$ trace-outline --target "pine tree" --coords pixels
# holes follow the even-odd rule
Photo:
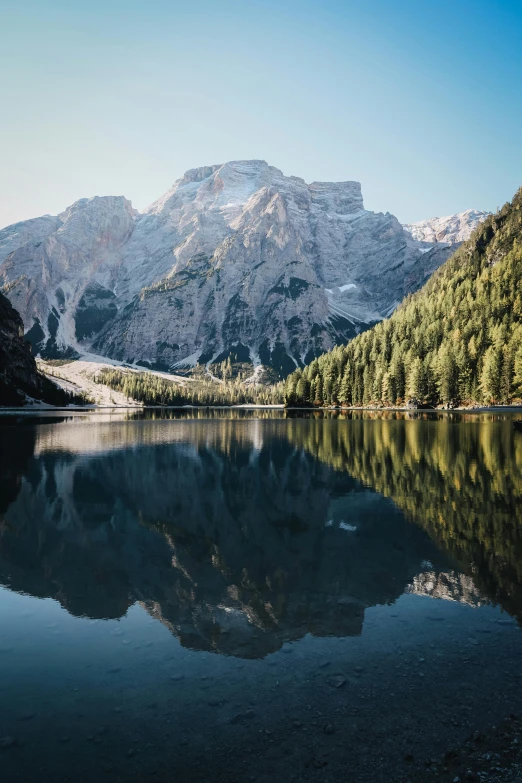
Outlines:
[[[339,376],[333,378],[332,385],[331,400],[331,404],[338,404],[340,395],[340,380]]]
[[[372,394],[373,378],[373,374],[370,365],[366,364],[364,368],[363,375],[363,404],[366,405],[370,402]]]
[[[513,386],[514,394],[521,398],[522,398],[522,345],[521,343],[515,354],[514,359],[514,369]]]
[[[323,391],[323,386],[322,375],[318,374],[315,381],[316,385],[315,386],[314,403],[322,406],[324,398]]]
[[[284,394],[285,400],[285,404],[290,406],[295,405],[297,401],[297,397],[296,393],[297,385],[300,379],[300,374],[296,372],[291,374],[286,380],[285,385],[285,390]]]
[[[372,401],[378,401],[381,399],[383,376],[384,372],[382,363],[378,358],[376,361],[376,367],[372,387]]]
[[[385,404],[391,405],[395,404],[396,397],[394,380],[393,375],[389,372],[385,372],[383,376],[381,398]]]
[[[330,405],[332,401],[332,396],[333,378],[331,372],[329,372],[324,376],[323,383],[323,400],[325,405]]]
[[[424,376],[424,368],[422,360],[419,356],[416,356],[412,364],[407,379],[407,396],[415,399],[421,402],[424,402],[426,396],[426,392]]]
[[[405,394],[405,369],[403,360],[398,349],[395,349],[390,366],[390,370],[389,371],[392,379],[394,398],[393,402],[398,400],[403,401]]]
[[[305,404],[309,403],[310,390],[310,386],[309,382],[306,377],[302,376],[299,380],[296,386],[295,396],[297,404]]]
[[[347,365],[342,378],[339,395],[341,403],[347,405],[351,405],[352,398],[351,387],[351,379],[349,366]]]
[[[440,348],[437,359],[438,381],[439,392],[443,403],[448,405],[454,402],[458,399],[458,369],[452,347],[448,343],[444,343]]]
[[[513,364],[513,353],[510,345],[504,345],[502,349],[500,387],[500,401],[504,404],[509,404],[512,394]]]
[[[484,359],[480,383],[483,400],[489,404],[499,401],[501,393],[502,354],[496,346],[490,346],[487,350]]]

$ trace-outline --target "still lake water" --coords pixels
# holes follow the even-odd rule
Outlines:
[[[0,739],[0,776],[3,782],[122,781],[413,781],[423,779],[426,761],[473,732],[522,709],[522,437],[512,429],[512,415],[313,414],[290,417],[283,412],[155,412],[0,417]]]

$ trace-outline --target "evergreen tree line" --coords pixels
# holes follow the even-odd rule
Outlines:
[[[104,368],[97,373],[95,379],[97,383],[104,384],[134,400],[149,405],[162,405],[175,406],[192,405],[196,406],[258,404],[269,405],[283,403],[283,384],[269,386],[256,385],[246,386],[238,379],[221,383],[210,380],[187,380],[185,385],[151,373]]]
[[[391,317],[358,336],[347,345],[336,347],[307,366],[292,373],[285,382],[285,404],[290,405],[403,405],[409,401],[421,405],[450,407],[459,404],[508,404],[522,399],[522,187],[513,200],[479,226],[472,235],[430,279],[420,291],[407,297]]]
[[[83,406],[92,404],[93,400],[85,393],[81,391],[74,392],[63,389],[45,377],[46,385],[42,400],[49,404],[59,407],[66,407],[70,405]]]

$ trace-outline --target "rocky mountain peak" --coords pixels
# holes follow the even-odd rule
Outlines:
[[[303,208],[303,200],[319,210],[341,214],[350,214],[364,209],[360,183],[352,181],[342,182],[313,182],[308,184],[301,178],[294,176],[286,176],[278,169],[261,160],[240,160],[190,170],[177,180],[169,191],[145,210],[145,214],[159,214],[179,207],[181,203],[194,202],[198,207],[225,209],[229,207],[246,204],[253,195],[258,193],[263,188],[269,188],[292,200],[297,200],[298,207]]]
[[[469,209],[463,212],[443,217],[430,218],[426,220],[402,225],[404,229],[417,241],[433,243],[443,242],[450,244],[460,243],[467,240],[478,225],[491,213],[479,210]]]
[[[159,199],[139,215],[123,196],[80,199],[55,218],[48,217],[0,230],[0,283],[24,319],[25,328],[36,349],[48,357],[88,349],[115,358],[164,369],[223,360],[232,353],[255,366],[268,365],[285,374],[391,312],[407,293],[418,288],[451,251],[449,244],[419,241],[404,229],[393,215],[365,211],[360,182],[305,182],[301,177],[289,176],[262,160],[238,160],[189,170]]]
[[[364,210],[363,198],[360,183],[355,181],[348,181],[344,182],[313,182],[307,186],[310,192],[311,199],[313,204],[324,212],[331,212],[342,215],[347,215]]]
[[[185,172],[183,176],[174,183],[173,188],[180,183],[184,184],[201,182],[214,174],[221,166],[221,164],[215,164],[217,165],[206,166],[190,169]]]
[[[100,235],[112,242],[117,242],[127,238],[132,231],[134,217],[138,214],[133,208],[131,202],[122,196],[97,197],[85,198],[75,202],[57,217],[63,222],[58,231],[64,238],[73,241],[90,244],[94,235],[98,240]]]

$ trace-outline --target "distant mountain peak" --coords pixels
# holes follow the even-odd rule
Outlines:
[[[491,213],[479,210],[469,209],[463,212],[443,217],[436,217],[408,224],[403,224],[404,229],[417,241],[435,243],[442,242],[450,244],[460,243],[468,239],[478,225],[486,219]]]

